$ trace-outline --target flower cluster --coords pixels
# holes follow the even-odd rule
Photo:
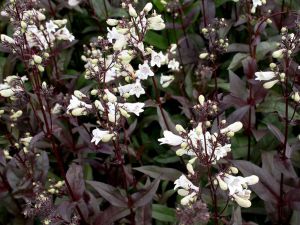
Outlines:
[[[28,64],[32,67],[38,69],[38,71],[43,72],[47,59],[51,56],[52,50],[57,42],[64,41],[72,42],[75,38],[66,27],[67,21],[66,19],[58,20],[52,20],[46,21],[45,10],[37,8],[37,1],[24,1],[17,0],[9,2],[1,13],[2,16],[9,17],[14,29],[13,37],[10,37],[4,34],[1,34],[1,42],[3,46],[9,49],[14,53],[20,56],[23,60],[28,61]]]
[[[178,135],[166,130],[163,133],[164,137],[157,140],[163,144],[167,144],[173,146],[181,146],[176,150],[176,154],[180,156],[186,155],[190,157],[186,165],[187,170],[191,176],[196,176],[195,167],[198,167],[199,165],[208,167],[212,165],[217,164],[219,160],[225,158],[231,150],[230,138],[234,136],[235,133],[242,129],[243,126],[241,122],[236,122],[226,126],[226,121],[222,121],[219,126],[218,132],[211,133],[208,130],[210,123],[207,119],[209,114],[211,115],[218,111],[217,108],[217,103],[209,100],[206,102],[204,96],[200,95],[199,98],[199,103],[194,108],[198,115],[198,119],[200,122],[196,123],[194,128],[188,131],[180,125],[176,125],[176,128]],[[255,176],[251,176],[247,178],[233,176],[228,173],[220,172],[216,177],[222,190],[227,190],[229,187],[229,196],[237,202],[241,207],[250,207],[249,201],[250,193],[245,184],[251,185],[258,182],[258,178]],[[176,180],[174,189],[180,188],[177,193],[182,196],[181,203],[183,205],[188,205],[192,204],[196,201],[199,194],[199,187],[194,185],[186,176],[183,175]]]
[[[132,103],[128,102],[134,96],[138,99],[145,91],[141,81],[153,78],[155,74],[153,68],[158,68],[166,64],[171,71],[175,71],[179,69],[179,64],[174,57],[177,45],[172,45],[167,54],[160,52],[156,52],[151,46],[147,47],[143,43],[145,35],[148,30],[161,30],[165,28],[165,24],[160,15],[154,11],[150,14],[152,10],[152,3],[147,3],[141,12],[137,13],[134,7],[129,3],[123,2],[122,6],[127,9],[129,17],[120,20],[114,19],[109,19],[105,22],[112,28],[108,28],[106,37],[99,37],[88,46],[84,46],[86,54],[81,57],[85,64],[85,78],[94,80],[98,83],[97,88],[93,89],[90,97],[76,90],[70,101],[67,112],[74,116],[81,116],[90,113],[95,113],[101,128],[97,128],[92,131],[93,137],[91,141],[97,144],[101,141],[108,142],[116,136],[124,118],[129,118],[132,113],[138,116],[143,112],[145,104],[141,102],[136,102]],[[162,82],[163,87],[168,86],[175,78],[171,75],[169,76],[162,76]],[[136,68],[131,63],[134,59],[139,57],[144,60]]]
[[[279,45],[279,49],[275,51],[272,53],[272,57],[275,59],[281,60],[283,58],[287,58],[291,57],[291,56],[299,44],[300,42],[300,36],[299,31],[300,27],[298,23],[297,26],[297,32],[295,33],[289,33],[287,28],[283,27],[281,30],[281,42]],[[255,79],[260,81],[264,81],[265,83],[263,84],[264,88],[269,89],[271,88],[280,81],[282,84],[286,82],[288,78],[286,77],[286,73],[281,71],[285,71],[287,69],[283,68],[281,68],[279,64],[278,66],[276,63],[272,62],[269,66],[270,67],[270,71],[266,71],[264,72],[260,71],[255,73],[256,78]],[[289,67],[285,61],[285,67]]]
[[[233,167],[231,167],[228,172],[220,172],[216,177],[216,182],[222,190],[228,190],[228,194],[231,199],[237,202],[237,204],[243,207],[247,208],[251,206],[250,195],[252,191],[248,189],[248,185],[253,185],[257,183],[258,183],[259,179],[256,175],[252,175],[247,177],[235,176],[230,174],[237,174],[238,172],[237,168]]]

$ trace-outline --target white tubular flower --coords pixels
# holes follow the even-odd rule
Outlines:
[[[141,96],[139,95],[145,94],[145,91],[143,87],[142,87],[139,79],[137,79],[135,83],[131,84],[129,84],[122,86],[118,87],[118,90],[121,96],[128,94],[129,96],[134,95],[138,98]]]
[[[71,42],[76,39],[75,38],[71,33],[70,33],[68,29],[64,26],[64,27],[55,32],[55,35],[58,40],[63,40]]]
[[[162,67],[160,66],[166,63],[166,59],[165,55],[161,52],[158,53],[153,50],[152,49],[151,56],[151,63],[150,63],[152,67],[156,65],[158,67]]]
[[[174,59],[173,58],[170,62],[169,60],[168,67],[168,68],[174,71],[178,71],[179,69],[179,64],[180,66],[179,62]]]
[[[114,103],[117,101],[117,97],[113,94],[107,89],[104,90],[104,91],[106,95],[109,102]]]
[[[15,40],[12,38],[6,35],[2,34],[1,34],[0,38],[1,42],[6,42],[10,44],[15,44]]]
[[[262,5],[262,1],[260,0],[252,0],[253,5],[251,9],[251,13],[255,13],[256,11],[256,9],[257,7]]]
[[[236,132],[237,132],[242,129],[243,125],[241,122],[236,122],[230,125],[225,128],[221,129],[220,133],[221,132],[223,134],[231,132],[235,133]]]
[[[231,175],[226,173],[221,173],[217,175],[218,184],[219,184],[221,189],[223,190],[227,190],[228,188],[228,195],[234,200],[242,207],[246,208],[251,206],[250,197],[251,191],[247,189],[248,185],[253,185],[257,183],[258,183],[259,179],[258,177],[254,175],[246,177],[236,176]]]
[[[161,142],[161,144],[167,144],[173,146],[177,146],[179,145],[184,141],[182,137],[174,134],[171,132],[166,130],[163,132],[164,138],[157,139],[159,140],[157,141]]]
[[[70,7],[74,7],[78,5],[81,1],[82,0],[68,0],[68,4]]]
[[[50,22],[46,22],[46,29],[48,33],[55,33],[56,31],[59,27],[51,20],[48,21]]]
[[[110,131],[105,130],[101,130],[97,128],[92,131],[93,137],[91,141],[92,143],[94,142],[96,146],[100,141],[105,142],[109,142],[114,136],[114,134],[111,134]]]
[[[262,72],[261,70],[260,72],[256,72],[255,75],[256,76],[255,80],[263,81],[267,81],[272,79],[276,77],[276,74],[274,72],[270,71]]]
[[[162,15],[158,15],[148,18],[148,29],[155,30],[161,30],[165,29],[165,25],[164,21],[161,16]]]
[[[92,107],[92,105],[91,105],[79,100],[76,96],[72,95],[72,98],[70,99],[70,103],[68,107],[67,108],[67,113],[69,113],[73,115],[73,116],[77,116],[86,115],[87,113],[87,109],[91,109]]]
[[[138,102],[136,103],[129,103],[119,104],[124,110],[130,113],[134,113],[137,116],[144,111],[143,107],[146,105],[143,103]]]
[[[154,74],[152,70],[150,68],[147,61],[145,61],[144,64],[140,64],[139,67],[139,68],[136,72],[137,77],[141,80],[145,80],[149,77],[147,76],[154,76]]]
[[[186,190],[193,190],[197,192],[199,191],[199,187],[195,186],[190,180],[189,181],[185,175],[181,175],[174,183],[175,185],[174,190],[179,189],[177,188],[182,188]]]
[[[278,81],[279,83],[279,80],[272,80],[274,81],[270,81],[263,84],[263,86],[265,89],[269,89],[273,87]]]
[[[160,78],[160,84],[161,84],[163,88],[167,88],[175,79],[176,78],[172,75],[164,75],[162,74]]]

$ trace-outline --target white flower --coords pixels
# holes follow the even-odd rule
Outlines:
[[[148,29],[157,30],[163,30],[165,28],[165,24],[163,19],[162,19],[161,15],[158,15],[148,18]]]
[[[164,53],[160,52],[158,53],[153,50],[152,49],[151,56],[151,65],[152,67],[156,65],[157,67],[161,67],[161,65],[166,63],[166,57],[162,54]]]
[[[51,20],[48,22],[46,22],[46,28],[48,33],[55,33],[56,31],[56,29],[60,28]]]
[[[143,103],[138,102],[136,103],[125,103],[121,105],[122,104],[120,104],[122,108],[126,111],[130,113],[134,113],[135,115],[140,116],[138,115],[144,111],[143,108],[146,105]]]
[[[55,32],[55,36],[56,36],[58,40],[65,40],[71,42],[74,40],[75,40],[75,38],[69,31],[66,27],[65,25],[64,27]]]
[[[256,11],[257,6],[261,6],[262,5],[262,1],[260,0],[252,0],[253,5],[251,11],[251,13],[255,13]]]
[[[78,5],[81,1],[82,0],[68,0],[68,2],[69,6],[74,7]]]
[[[144,64],[140,64],[139,67],[139,68],[136,72],[137,77],[142,80],[146,80],[148,77],[149,76],[154,76],[154,74],[152,70],[150,68],[147,61],[145,61]]]
[[[167,87],[174,81],[175,77],[172,75],[161,75],[160,79],[160,83],[164,89],[165,88]]]
[[[157,139],[159,140],[157,141],[161,142],[161,144],[166,144],[174,146],[178,146],[179,145],[184,141],[182,137],[174,134],[171,132],[167,130],[166,130],[163,132],[164,138]]]
[[[1,42],[6,42],[10,44],[15,44],[15,43],[14,39],[6,35],[2,34],[1,33],[0,40],[1,38]]]
[[[227,173],[221,173],[217,175],[217,179],[221,189],[223,190],[227,190],[228,188],[228,195],[234,199],[241,207],[246,207],[246,208],[251,206],[250,197],[251,191],[247,189],[248,185],[253,185],[257,183],[258,183],[259,179],[258,177],[254,175],[246,177],[236,176],[231,175]]]
[[[6,83],[4,84],[0,84],[0,96],[8,98],[9,97],[13,96],[15,93],[13,89],[7,84]]]
[[[106,95],[109,102],[114,103],[117,101],[117,97],[113,94],[107,89],[104,90],[104,91]]]
[[[113,46],[114,50],[122,50],[127,44],[127,37],[123,34],[115,27],[114,27],[111,29],[107,28],[108,33],[107,34],[107,38],[110,43],[114,44]]]
[[[131,84],[129,84],[118,87],[118,90],[121,96],[125,96],[123,95],[128,94],[129,96],[134,95],[138,98],[141,96],[139,95],[145,94],[145,91],[141,85],[140,81],[138,78],[135,83]]]
[[[72,95],[69,106],[67,108],[67,112],[72,114],[73,116],[77,116],[86,115],[86,109],[91,109],[92,107],[92,105],[91,105],[79,100],[76,96]]]
[[[92,143],[94,142],[96,146],[101,140],[103,142],[107,142],[111,140],[111,139],[114,135],[115,134],[111,134],[110,131],[105,130],[101,130],[97,128],[92,131],[93,137],[91,141]]]
[[[61,113],[63,107],[58,103],[57,102],[51,110],[52,115],[53,114],[57,114]]]
[[[179,69],[179,64],[180,66],[179,62],[174,59],[173,58],[170,62],[169,60],[168,67],[169,68],[174,71],[178,71]]]
[[[267,71],[265,72],[259,71],[261,72],[256,72],[255,75],[256,76],[255,80],[264,81],[270,80],[276,77],[275,73],[271,71]]]
[[[199,188],[196,186],[189,180],[187,178],[185,175],[181,175],[174,183],[175,185],[174,190],[179,189],[177,188],[182,188],[186,190],[193,190],[197,192],[199,191]]]

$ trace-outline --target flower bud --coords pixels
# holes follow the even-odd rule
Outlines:
[[[79,116],[86,115],[87,114],[86,110],[87,109],[83,107],[81,108],[76,108],[71,111],[71,114],[74,116]]]
[[[281,50],[278,50],[272,53],[272,57],[275,58],[279,59],[283,57],[283,54],[285,50],[283,49],[279,49]]]
[[[248,176],[247,179],[247,184],[249,185],[253,185],[258,183],[259,181],[259,177],[255,175],[250,175],[252,176]]]
[[[87,96],[78,90],[76,90],[75,89],[74,94],[78,99],[86,98]]]
[[[228,126],[220,131],[222,134],[230,132],[234,132],[232,133],[238,132],[241,128],[242,130],[243,124],[240,122],[236,122]]]
[[[114,19],[107,19],[106,22],[109,26],[115,26],[120,22],[118,20]]]
[[[236,200],[237,204],[244,208],[249,208],[251,205],[251,201],[250,201],[246,199],[244,199],[240,197],[235,194],[233,195],[235,202]]]
[[[107,134],[103,136],[101,140],[103,142],[109,142],[114,136],[114,134]]]
[[[269,67],[273,70],[274,69],[275,69],[277,65],[274,63],[270,63]]]
[[[202,127],[202,123],[199,123],[196,128],[195,130],[197,134],[197,135],[201,135],[203,132]]]
[[[122,116],[126,117],[124,118],[129,118],[130,117],[130,113],[129,115],[128,112],[125,110],[121,108],[119,110]]]
[[[137,13],[135,9],[133,8],[131,4],[128,5],[129,9],[129,15],[133,17],[137,17]]]
[[[218,183],[221,189],[223,190],[227,190],[228,189],[228,185],[218,176],[217,177]]]
[[[198,100],[201,106],[203,106],[204,105],[205,97],[202,95],[201,94],[198,98]]]
[[[151,2],[148,2],[145,6],[143,10],[146,14],[147,13],[151,11],[153,6]]]
[[[273,87],[279,80],[272,80],[274,81],[270,81],[263,84],[263,86],[265,89],[269,89]]]
[[[177,156],[181,156],[185,154],[186,154],[187,151],[185,149],[181,148],[177,150],[176,149],[176,154]]]
[[[189,193],[190,192],[184,189],[178,189],[177,193],[181,196],[187,196]]]
[[[104,108],[99,100],[95,100],[94,104],[97,109],[103,112],[104,110]]]
[[[229,169],[233,174],[237,174],[238,173],[238,169],[235,167],[230,167]]]
[[[112,103],[116,102],[117,101],[117,97],[113,94],[107,89],[105,89],[104,92],[105,92],[107,96],[107,100]]]
[[[188,163],[186,166],[187,169],[190,174],[194,175],[195,174],[192,164]]]
[[[294,93],[293,98],[295,102],[299,102],[300,101],[300,97],[299,92],[295,92],[295,95]]]
[[[94,96],[98,94],[98,90],[96,89],[93,89],[93,91],[92,89],[90,93],[92,93],[90,94]]]
[[[21,21],[21,28],[26,29],[27,27],[27,23],[25,21]]]
[[[33,55],[33,59],[36,64],[41,64],[42,60],[42,58],[41,57],[37,55]]]
[[[14,91],[10,88],[6,89],[0,90],[0,96],[7,98],[13,96],[14,95]]]
[[[181,126],[183,125],[177,124],[175,127],[175,128],[178,132],[179,133],[181,134],[182,133],[187,131]]]
[[[44,72],[44,67],[42,65],[38,65],[38,68],[39,72],[42,72],[40,73]]]
[[[11,118],[14,122],[15,121],[20,117],[22,116],[23,112],[24,111],[19,110],[18,111],[13,113],[10,117],[10,120]]]
[[[209,54],[207,53],[201,53],[199,56],[200,59],[203,59],[207,58]]]

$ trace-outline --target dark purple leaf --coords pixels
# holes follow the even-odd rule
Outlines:
[[[115,221],[116,221],[129,215],[130,214],[130,210],[127,206],[127,208],[121,208],[113,206],[109,206],[105,211],[98,213],[93,223],[93,225],[113,225]]]
[[[77,201],[81,198],[83,194],[85,189],[85,185],[84,183],[82,167],[76,164],[72,164],[69,168],[66,174],[66,179],[67,179],[69,183],[73,193],[76,201]]]
[[[114,206],[119,207],[128,207],[127,198],[123,197],[118,190],[118,189],[112,186],[111,185],[96,181],[85,181],[90,185],[106,200]]]
[[[134,193],[132,196],[133,202],[134,200],[133,207],[139,207],[144,206],[152,201],[153,198],[156,193],[156,191],[159,185],[161,179],[157,178],[145,189],[147,190],[143,190],[137,193]]]

